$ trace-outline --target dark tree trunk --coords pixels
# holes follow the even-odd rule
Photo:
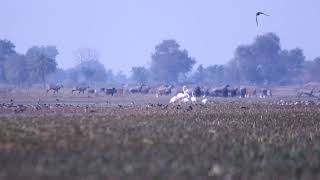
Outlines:
[[[45,73],[42,73],[41,77],[42,75],[42,79],[43,87],[45,90],[46,86],[46,80]]]

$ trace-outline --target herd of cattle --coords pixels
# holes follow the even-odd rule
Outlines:
[[[169,85],[155,86],[153,87],[142,84],[142,85],[136,87],[126,88],[104,88],[94,89],[87,86],[77,86],[71,89],[72,93],[84,94],[85,92],[89,94],[104,94],[113,96],[113,95],[136,94],[154,94],[157,96],[155,97],[170,95],[179,93],[181,91],[181,87],[174,87],[173,85]],[[205,95],[205,96],[218,97],[239,97],[243,98],[248,97],[261,97],[263,98],[272,96],[272,92],[270,88],[261,88],[253,86],[237,87],[232,87],[229,85],[225,85],[221,87],[208,88],[197,86],[190,89],[195,94],[193,95],[197,97]],[[64,85],[58,85],[52,84],[47,86],[47,93],[51,91],[54,93],[58,93],[60,89],[62,89]]]

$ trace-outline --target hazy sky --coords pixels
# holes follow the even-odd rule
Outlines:
[[[191,56],[195,57],[197,62],[205,65],[216,64],[223,64],[232,58],[234,50],[239,44],[250,43],[256,35],[268,32],[276,32],[280,37],[283,48],[303,47],[308,60],[320,55],[320,23],[319,19],[320,1],[315,0],[217,0],[80,0],[0,0],[0,39],[10,39],[16,46],[17,51],[23,53],[32,45],[56,45],[60,53],[58,60],[59,67],[65,68],[74,66],[76,62],[73,53],[78,48],[94,48],[100,53],[101,61],[107,68],[111,68],[116,71],[121,70],[128,72],[132,66],[147,66],[150,61],[150,56],[154,49],[155,45],[166,39],[176,39],[182,47],[188,50]],[[263,11],[271,15],[271,17],[261,17],[261,26],[257,28],[255,22],[255,11]]]

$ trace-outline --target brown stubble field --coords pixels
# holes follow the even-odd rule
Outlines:
[[[299,99],[287,97],[276,97],[269,99],[210,98],[210,102],[205,105],[200,104],[168,105],[168,97],[162,97],[158,99],[150,95],[145,95],[113,97],[88,97],[84,95],[78,96],[65,93],[55,96],[37,92],[27,94],[22,93],[2,95],[1,99],[0,114],[0,179],[182,179],[320,179],[320,107],[318,98],[307,98]],[[41,103],[37,103],[37,97],[41,97]]]

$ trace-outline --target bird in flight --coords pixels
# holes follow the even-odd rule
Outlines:
[[[256,19],[257,27],[259,25],[258,20],[258,16],[262,15],[269,16],[271,16],[262,12],[257,12],[256,15]]]

